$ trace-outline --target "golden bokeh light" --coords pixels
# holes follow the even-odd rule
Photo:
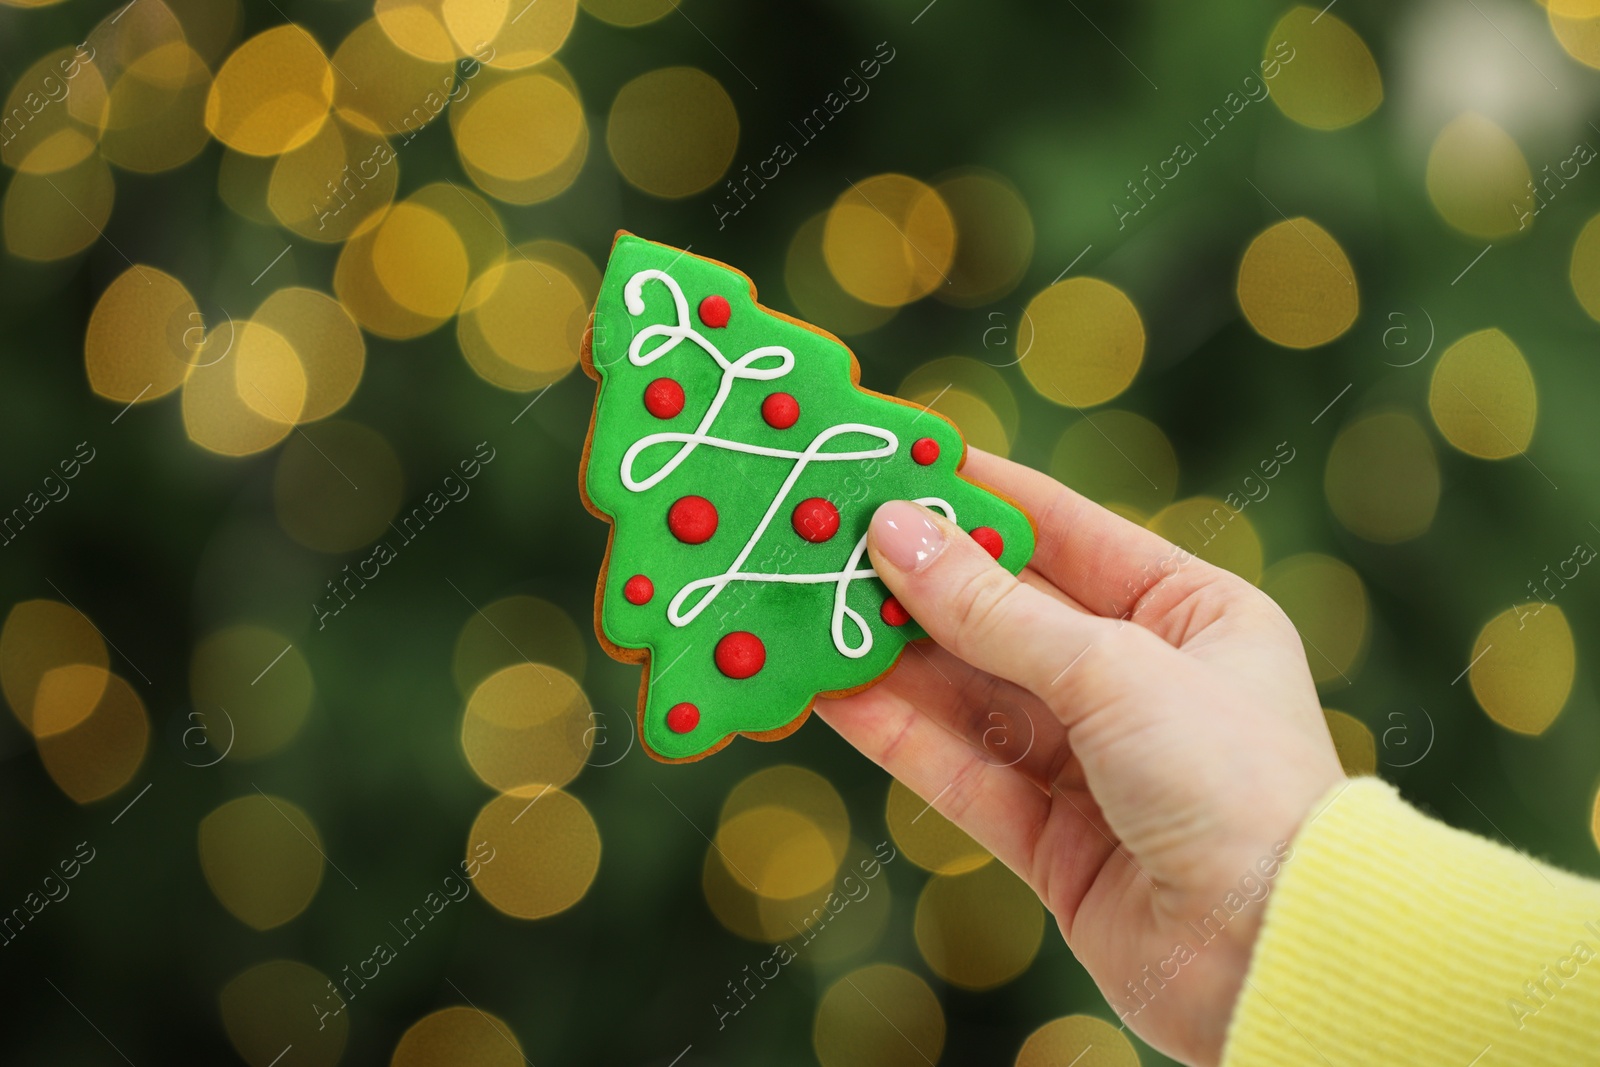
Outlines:
[[[404,202],[391,211],[376,231],[372,249],[373,270],[388,295],[400,306],[422,316],[444,320],[453,315],[459,306],[467,284],[468,263],[465,247],[459,235],[446,218],[429,208]]]
[[[1147,523],[1148,528],[1199,559],[1232,572],[1252,583],[1261,582],[1264,552],[1259,536],[1243,510],[1232,507],[1225,501],[1207,495],[1180,499],[1157,512]]]
[[[363,329],[377,336],[397,340],[409,339],[425,335],[441,326],[447,319],[420,315],[403,307],[389,295],[376,273],[374,259],[374,235],[370,232],[351,238],[341,252],[335,269],[334,290],[340,303]],[[460,245],[459,238],[449,251],[454,252]],[[461,248],[459,254],[464,265],[465,250]]]
[[[402,1036],[389,1062],[389,1067],[520,1067],[525,1061],[522,1047],[509,1025],[499,1018],[475,1007],[453,1006],[429,1014],[410,1026]]]
[[[763,807],[778,806],[790,808],[811,821],[827,841],[836,866],[842,860],[849,844],[850,824],[847,807],[836,788],[825,777],[809,769],[785,764],[762,769],[746,777],[730,791],[721,808],[719,823],[725,823],[740,815]]]
[[[935,874],[956,875],[976,870],[993,861],[993,855],[898,780],[891,780],[886,806],[885,820],[895,846],[914,864]]]
[[[1002,375],[990,365],[965,356],[949,356],[934,359],[922,364],[905,376],[897,392],[903,396],[951,387],[959,388],[983,400],[1003,417],[1009,429],[1015,430],[1020,412],[1015,397]]]
[[[668,67],[643,74],[621,87],[613,103],[607,125],[607,146],[618,171],[630,184],[651,195],[671,199],[687,197],[708,189],[728,171],[739,142],[740,122],[732,99],[717,79],[694,67]]]
[[[1329,343],[1346,332],[1358,316],[1359,300],[1354,271],[1340,244],[1317,223],[1303,217],[1275,223],[1256,237],[1245,252],[1238,275],[1237,296],[1246,319],[1257,332],[1274,343],[1291,348],[1309,348]]]
[[[85,339],[85,364],[91,389],[103,398],[124,404],[153,401],[181,386],[191,369],[193,356],[205,334],[197,304],[182,282],[151,266],[135,266],[118,276],[102,294],[90,316]]]
[[[752,877],[732,871],[714,846],[707,848],[702,868],[702,888],[708,907],[719,923],[731,932],[749,941],[774,943],[810,935],[832,922],[826,903],[835,886],[831,878],[821,882],[811,891],[789,898],[763,896],[757,892]]]
[[[1486,329],[1470,334],[1453,344],[1440,357],[1433,372],[1429,395],[1429,409],[1444,439],[1463,452],[1483,459],[1503,459],[1523,453],[1531,442],[1537,419],[1537,391],[1531,369],[1516,344],[1500,329]]]
[[[468,19],[452,27],[456,40],[468,51],[485,57],[484,61],[492,67],[511,70],[527,68],[545,61],[560,49],[569,35],[575,22],[578,0],[543,0],[520,8],[502,3],[508,9],[508,15],[495,33],[485,37],[488,20],[480,16],[476,27],[469,29]],[[473,4],[486,7],[485,0],[445,0],[446,13]],[[477,40],[488,41],[487,47],[476,44]]]
[[[594,726],[590,702],[577,682],[552,666],[526,662],[503,668],[480,683],[467,701],[461,735],[462,748],[472,769],[484,783],[504,793],[527,787],[562,786],[574,779],[587,761],[592,743]]]
[[[334,53],[330,64],[344,76],[336,76],[334,95],[335,114],[348,123],[372,134],[410,139],[445,111],[456,83],[451,61],[428,61],[398,47],[375,18],[353,29]]]
[[[517,918],[536,919],[559,913],[579,903],[593,882],[600,862],[601,843],[596,823],[580,800],[557,787],[539,785],[496,797],[482,808],[469,834],[469,854],[485,841],[493,857],[483,862],[475,883],[486,900],[501,912]]]
[[[1002,434],[998,440],[1004,442],[1000,447],[1008,449],[1018,433],[1020,416],[1016,398],[1006,380],[993,366],[968,357],[952,356],[931,360],[911,372],[902,382],[898,390],[900,396],[920,406],[927,403],[941,390],[959,391],[982,403],[990,420],[994,420]],[[971,405],[958,402],[955,410],[945,407],[941,399],[932,409],[953,419],[968,437],[968,442],[987,451],[996,451],[971,433],[958,411],[965,411]],[[995,440],[992,431],[986,439]]]
[[[1519,146],[1501,127],[1483,115],[1470,112],[1458,116],[1441,130],[1433,144],[1428,157],[1426,184],[1430,199],[1441,217],[1451,226],[1470,237],[1495,241],[1519,232],[1532,220],[1523,214],[1532,211],[1530,169]]]
[[[252,624],[238,624],[210,634],[197,644],[190,663],[190,696],[208,748],[242,761],[274,754],[292,741],[301,729],[311,707],[314,685],[310,668],[299,648],[275,631]]]
[[[357,324],[340,304],[327,294],[295,286],[275,291],[256,311],[251,320],[277,333],[294,349],[306,380],[305,397],[299,417],[302,422],[318,421],[340,410],[352,398],[365,368],[365,344]]]
[[[1131,522],[1141,525],[1146,525],[1152,517],[1152,511],[1128,504],[1115,502],[1105,505],[1107,510]]]
[[[100,154],[92,154],[76,165],[52,174],[19,173],[13,176],[4,198],[3,220],[6,249],[21,259],[46,262],[64,259],[84,251],[99,240],[111,216],[115,200],[115,179]]]
[[[409,200],[396,205],[374,230],[347,242],[335,270],[335,293],[357,322],[371,333],[394,339],[406,339],[430,332],[454,316],[468,285],[469,253],[460,235],[448,218],[426,205]]]
[[[292,431],[304,408],[307,386],[304,369],[291,344],[279,333],[256,322],[246,321],[216,325],[194,356],[194,365],[184,385],[181,404],[186,432],[194,444],[223,455],[240,456],[262,451],[279,443]]]
[[[240,31],[243,21],[242,0],[164,0],[165,5],[178,20],[187,43],[209,64],[214,64],[223,58]]]
[[[852,840],[831,891],[835,898],[830,906],[824,898],[820,917],[812,904],[798,917],[783,914],[795,902],[757,898],[757,907],[763,926],[779,938],[790,939],[798,947],[797,931],[805,940],[804,954],[814,963],[828,965],[873,952],[885,933],[892,910],[892,890],[881,861],[860,841]]]
[[[1149,515],[1171,503],[1176,494],[1179,470],[1176,452],[1163,431],[1154,423],[1135,412],[1108,410],[1085,415],[1064,431],[1053,449],[1049,470],[1052,476],[1090,499],[1107,506],[1118,505]]]
[[[376,21],[395,46],[414,57],[432,63],[449,63],[462,56],[510,68],[528,67],[550,57],[566,41],[575,17],[577,0],[552,0],[520,7],[505,0],[378,0],[375,6]]]
[[[1558,11],[1559,4],[1549,4],[1547,13],[1552,32],[1560,45],[1572,58],[1591,68],[1600,69],[1600,17],[1579,15],[1570,16]]]
[[[18,602],[11,608],[0,631],[0,688],[18,721],[31,732],[38,733],[34,712],[43,681],[54,672],[77,666],[89,667],[93,673],[58,676],[52,687],[50,725],[56,728],[83,720],[99,701],[103,692],[109,661],[106,643],[92,622],[73,607],[51,600],[36,599]],[[99,681],[100,691],[83,688],[84,680]]]
[[[308,907],[322,881],[324,864],[322,840],[314,823],[302,808],[283,798],[256,792],[223,804],[200,820],[198,835],[199,860],[206,881],[225,910],[258,932],[290,922]]]
[[[1591,836],[1597,848],[1600,848],[1600,787],[1597,786],[1591,819]]]
[[[914,405],[938,413],[954,423],[968,445],[999,456],[1009,456],[1011,436],[997,412],[983,399],[958,387],[907,393],[904,398]]]
[[[785,261],[785,285],[793,305],[804,319],[842,337],[867,333],[891,320],[899,309],[892,307],[881,307],[856,299],[839,284],[828,267],[822,246],[827,218],[826,212],[813,216],[799,227],[790,243]]]
[[[720,823],[712,848],[736,880],[760,896],[778,900],[790,900],[818,892],[831,885],[840,857],[820,827],[805,815],[786,806],[764,805],[739,812]]]
[[[85,42],[94,49],[94,61],[101,69],[108,84],[115,82],[125,68],[149,51],[186,39],[184,27],[172,9],[162,0],[127,6],[108,12],[89,33]]]
[[[571,278],[553,262],[542,260],[519,247],[474,279],[464,295],[457,324],[457,341],[469,364],[481,378],[501,388],[522,393],[542,389],[570,373],[577,365],[591,305]]]
[[[226,61],[212,84],[205,111],[205,127],[220,141],[236,151],[259,156],[277,155],[305,144],[322,128],[333,102],[335,73],[325,54],[309,32],[295,24],[275,26],[244,42]]]
[[[1129,388],[1142,364],[1146,340],[1144,325],[1137,309],[1120,289],[1092,277],[1072,277],[1051,285],[1033,298],[1026,310],[1017,341],[1021,370],[1037,392],[1052,402],[1071,407],[1087,407],[1107,402]]]
[[[511,665],[534,662],[578,680],[584,676],[587,658],[586,638],[566,612],[548,601],[533,596],[517,595],[500,599],[469,613],[455,642],[451,669],[458,692],[466,698],[488,677]]]
[[[1140,1061],[1137,1051],[1122,1029],[1102,1019],[1086,1015],[1073,1015],[1055,1019],[1034,1031],[1024,1042],[1016,1057],[1014,1067],[1139,1067]]]
[[[538,239],[517,245],[516,251],[539,263],[552,265],[568,276],[583,297],[586,307],[592,307],[597,297],[602,278],[601,272],[592,259],[582,251],[567,243],[551,239]]]
[[[1279,20],[1267,39],[1263,60],[1278,67],[1277,77],[1272,80],[1270,96],[1285,116],[1298,123],[1317,130],[1334,130],[1357,123],[1378,108],[1384,96],[1381,76],[1369,47],[1350,26],[1326,10],[1302,5],[1292,9]],[[1292,50],[1287,55],[1281,51],[1285,45]]]
[[[142,764],[148,745],[150,725],[144,705],[127,680],[107,672],[101,696],[88,715],[69,728],[38,738],[38,752],[44,767],[58,787],[78,804],[86,804],[110,796],[128,783]],[[89,686],[74,686],[80,693]]]
[[[84,721],[99,705],[110,679],[110,672],[103,667],[84,663],[72,663],[47,670],[39,680],[32,709],[31,728],[35,736],[41,738],[64,732]]]
[[[458,154],[469,174],[481,174],[515,185],[546,177],[566,162],[587,138],[586,121],[580,99],[567,82],[540,69],[496,78],[483,76],[476,91],[449,111],[449,121]]]
[[[1020,282],[1032,260],[1035,236],[1032,216],[1017,189],[1000,175],[974,167],[940,179],[933,188],[950,211],[959,237],[953,262],[947,272],[948,283],[933,290],[938,298],[959,307],[979,307],[1009,294]]]
[[[1015,979],[1029,967],[1041,946],[1046,912],[1036,893],[1001,863],[992,863],[967,874],[929,878],[915,908],[914,932],[919,951],[931,970],[953,985],[970,990],[991,989]]]
[[[240,335],[240,344],[234,349],[236,397],[250,410],[269,421],[279,421],[292,426],[301,420],[308,391],[308,383],[304,367],[291,343],[275,331],[256,323],[248,323]]]
[[[339,243],[378,226],[395,195],[400,172],[391,146],[383,136],[346,122],[336,114],[306,143],[281,155],[274,166],[266,193],[266,204],[276,221],[299,236],[324,244]]]
[[[1600,322],[1600,215],[1595,215],[1586,223],[1575,242],[1570,263],[1569,279],[1576,297],[1586,313],[1593,319]]]
[[[1325,490],[1330,507],[1342,525],[1365,540],[1386,544],[1399,543],[1423,535],[1433,523],[1441,491],[1440,473],[1434,448],[1424,429],[1411,415],[1398,411],[1383,411],[1360,417],[1342,428],[1330,449],[1325,470]]]
[[[1376,774],[1376,740],[1371,730],[1360,720],[1344,712],[1332,709],[1324,709],[1325,719],[1344,773],[1351,777]]]
[[[504,229],[496,211],[490,203],[480,195],[453,182],[436,182],[423,187],[407,198],[407,203],[431,210],[448,222],[459,238],[466,253],[469,277],[475,277],[502,259],[508,251]]]
[[[95,152],[106,117],[108,98],[105,83],[89,51],[67,46],[48,52],[25,71],[5,99],[3,112],[5,141],[0,144],[0,162],[20,172],[38,175],[51,174],[79,165]]]
[[[701,884],[713,914],[731,931],[750,940],[776,942],[804,933],[811,937],[833,918],[834,909],[828,907],[829,894],[836,892],[836,876],[850,846],[848,811],[833,784],[811,770],[781,764],[750,775],[731,790],[722,807],[717,835],[707,853]]]
[[[273,486],[275,512],[280,526],[293,540],[311,549],[329,553],[346,553],[383,538],[398,511],[403,487],[403,476],[399,460],[386,440],[372,429],[353,422],[333,421],[305,428],[289,440],[278,457]],[[375,563],[371,574],[363,576],[356,570],[358,582],[377,575]]]
[[[122,168],[142,173],[158,173],[179,167],[198,155],[210,138],[204,121],[212,82],[211,72],[203,58],[180,37],[159,45],[130,62],[111,85],[107,115],[100,145],[104,157]]]
[[[677,8],[679,0],[580,0],[582,9],[599,20],[621,27],[636,27],[658,20]]]
[[[1314,681],[1323,686],[1349,684],[1364,657],[1369,637],[1369,602],[1363,583],[1354,569],[1340,560],[1314,552],[1289,557],[1267,569],[1261,588],[1284,610],[1299,632]]]
[[[474,106],[491,90],[506,83],[518,83],[509,96],[495,100],[491,108],[467,126],[469,139],[464,149],[458,138],[456,155],[467,175],[480,190],[508,204],[529,205],[544,202],[566,191],[575,182],[588,158],[590,139],[589,123],[581,110],[581,99],[576,82],[558,60],[550,59],[533,71],[522,73],[485,69],[474,79],[475,97],[462,103]],[[527,143],[511,143],[504,130],[487,126],[478,120],[498,109],[515,111],[520,99],[528,94],[529,82],[552,83],[572,101],[547,114],[523,118],[538,135]],[[503,166],[537,169],[557,139],[573,130],[574,106],[577,123],[569,152],[550,169],[519,179],[505,178],[477,165],[475,158],[481,154]],[[471,108],[458,103],[450,109],[453,137]]]
[[[447,26],[444,11],[446,0],[376,0],[374,8],[376,22],[397,48],[417,58],[432,63],[451,64],[461,54]],[[491,0],[486,4],[478,0],[466,0],[459,7],[465,11],[458,21],[475,22],[482,18],[482,9],[486,7],[498,8],[499,20],[504,19],[505,0]],[[478,9],[478,17],[473,19],[473,9]]]
[[[937,192],[924,183],[903,174],[882,174],[854,182],[838,196],[828,213],[823,234],[823,253],[829,269],[841,287],[859,301],[882,307],[897,307],[922,298],[949,281],[948,273],[954,262],[957,240],[954,216]]]
[[[1487,622],[1473,646],[1469,680],[1475,698],[1490,718],[1505,728],[1521,734],[1540,735],[1551,725],[1567,702],[1574,681],[1576,657],[1572,630],[1562,609],[1553,604],[1535,601],[1511,607]]]
[[[813,1026],[813,1046],[821,1067],[855,1067],[869,1063],[877,1067],[922,1067],[939,1061],[947,1032],[944,1013],[935,994],[920,977],[896,965],[875,964],[850,972],[831,984],[819,1002]]]
[[[219,998],[220,1013],[229,1040],[242,1059],[252,1067],[272,1067],[283,1056],[286,1046],[294,1046],[296,1067],[334,1067],[342,1056],[348,1036],[350,1013],[339,1009],[342,1001],[334,996],[328,976],[298,961],[276,959],[253,966],[231,979],[222,989]]]

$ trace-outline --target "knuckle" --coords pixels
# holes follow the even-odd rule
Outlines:
[[[1055,714],[1064,721],[1078,717],[1086,710],[1112,702],[1125,695],[1130,687],[1138,684],[1137,668],[1130,669],[1129,665],[1146,664],[1152,645],[1164,645],[1160,638],[1136,623],[1107,620],[1061,670],[1053,676],[1039,694]]]
[[[911,737],[915,723],[914,717],[908,716],[898,724],[884,746],[881,755],[877,758],[880,765],[888,767],[894,763],[895,758],[906,745]]]
[[[1225,589],[1225,603],[1228,608],[1237,612],[1248,621],[1256,622],[1268,628],[1283,630],[1295,630],[1294,623],[1278,602],[1265,591],[1241,578],[1235,578]]]
[[[1259,605],[1264,602],[1271,603],[1270,598],[1259,587],[1234,572],[1218,567],[1215,578],[1216,586],[1229,601],[1242,605]]]
[[[992,641],[1002,629],[1009,615],[1014,609],[1021,586],[1012,576],[998,568],[983,568],[970,575],[956,593],[954,601],[955,638],[958,650]]]
[[[959,706],[977,709],[986,709],[995,701],[1001,682],[998,676],[984,671],[974,670],[962,682],[958,691]]]
[[[974,757],[963,764],[956,774],[947,790],[945,801],[941,814],[952,823],[962,825],[978,799],[982,788],[982,779],[977,773],[983,765]]]

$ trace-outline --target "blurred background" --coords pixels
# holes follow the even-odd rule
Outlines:
[[[1590,0],[1287,4],[979,4],[966,0],[750,5],[704,0],[0,0],[0,164],[4,165],[0,422],[0,684],[0,962],[11,997],[0,1058],[14,1063],[483,1064],[1157,1064],[1169,1062],[1126,1033],[1021,882],[815,720],[779,745],[742,741],[693,766],[653,764],[632,735],[639,671],[604,656],[590,622],[606,528],[581,507],[576,477],[594,390],[575,360],[611,238],[620,227],[739,266],[767,304],[841,335],[859,355],[864,385],[934,406],[979,446],[1042,469],[1268,590],[1298,623],[1346,767],[1382,775],[1440,818],[1590,875],[1600,874],[1600,726],[1589,659],[1600,644],[1600,473],[1594,437],[1600,306],[1600,4]],[[812,939],[794,933],[820,907],[831,918]]]

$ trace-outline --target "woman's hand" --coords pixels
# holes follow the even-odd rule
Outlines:
[[[903,501],[882,505],[873,519],[867,547],[879,576],[940,647],[916,646],[883,683],[850,697],[818,701],[817,712],[845,738],[974,837],[1031,886],[1056,917],[1065,939],[1119,1015],[1152,1046],[1194,1065],[1217,1063],[1263,913],[1266,888],[1317,800],[1343,778],[1297,632],[1279,607],[1250,583],[1190,555],[1033,470],[972,449],[964,473],[1014,499],[1038,522],[1037,554],[1016,579],[959,528],[924,508]],[[1009,747],[985,750],[996,706],[1018,707],[1030,722],[1010,724]]]

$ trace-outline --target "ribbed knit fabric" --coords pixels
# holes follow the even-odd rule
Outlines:
[[[1361,1067],[1393,1064],[1408,1067],[1489,1067],[1600,1064],[1600,884],[1550,867],[1511,849],[1429,819],[1401,800],[1392,785],[1364,776],[1332,789],[1304,824],[1272,892],[1244,987],[1230,1025],[1223,1067]]]

